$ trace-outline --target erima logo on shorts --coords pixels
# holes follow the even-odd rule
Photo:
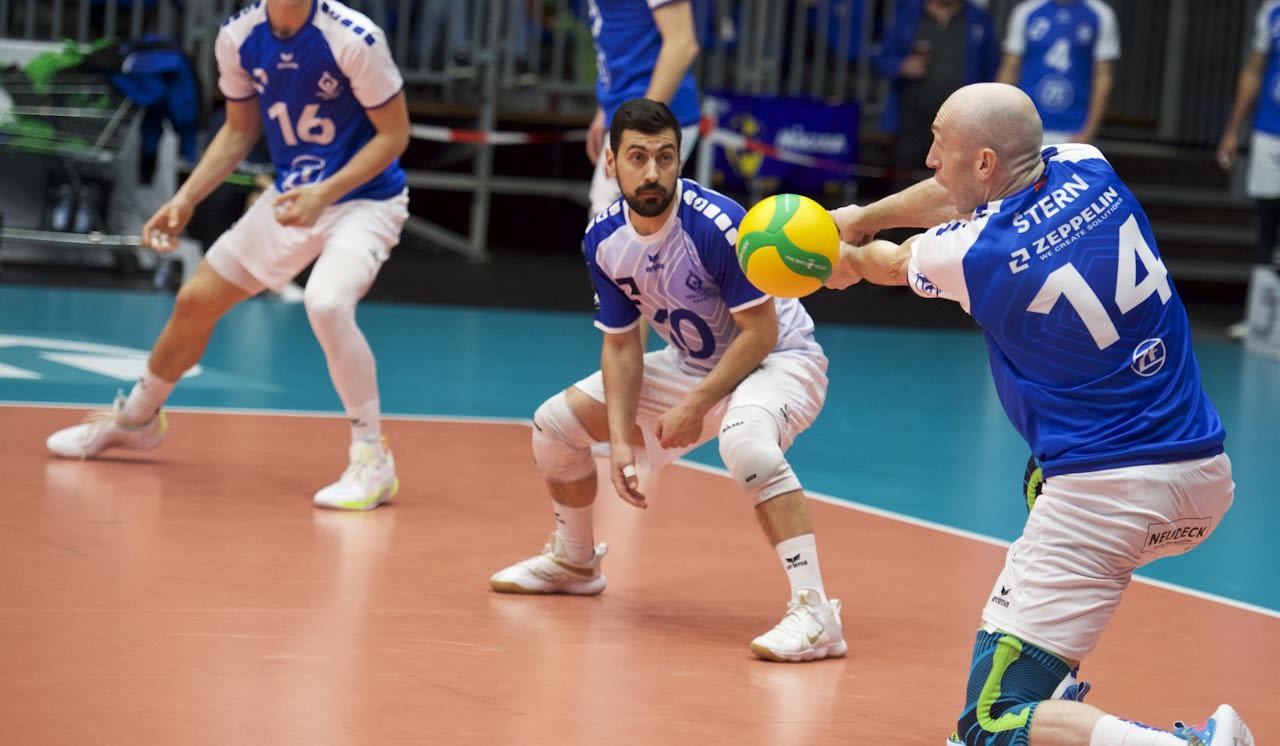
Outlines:
[[[1144,553],[1159,551],[1172,546],[1184,546],[1188,548],[1199,543],[1207,536],[1212,523],[1212,518],[1192,518],[1168,523],[1148,524],[1148,537],[1142,551]]]

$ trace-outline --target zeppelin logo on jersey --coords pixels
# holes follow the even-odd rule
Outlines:
[[[294,57],[294,53],[284,53],[282,52],[276,66],[277,70],[288,69],[299,70],[299,66]]]
[[[318,89],[316,95],[323,100],[330,101],[338,97],[342,92],[342,85],[340,81],[326,70],[321,76],[317,82]]]
[[[1131,369],[1140,376],[1145,377],[1153,376],[1163,368],[1167,358],[1167,350],[1163,340],[1155,338],[1145,340],[1137,346],[1132,354],[1132,360]]]
[[[1030,251],[1024,247],[1011,252],[1011,261],[1008,263],[1012,274],[1017,274],[1027,269],[1029,265]]]
[[[1148,524],[1148,538],[1142,549],[1143,554],[1160,551],[1170,547],[1184,546],[1188,549],[1193,545],[1200,543],[1209,533],[1212,523],[1212,518],[1189,518],[1167,523]]]
[[[940,291],[923,273],[917,273],[914,279],[914,285],[919,293],[936,297],[940,295]]]

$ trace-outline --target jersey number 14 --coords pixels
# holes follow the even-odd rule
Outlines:
[[[1153,294],[1158,294],[1163,304],[1173,297],[1167,269],[1146,242],[1134,216],[1130,215],[1120,228],[1118,234],[1118,258],[1114,300],[1121,316],[1133,310]],[[1082,320],[1099,349],[1104,349],[1119,340],[1119,334],[1105,305],[1074,265],[1068,263],[1049,274],[1040,290],[1027,308],[1028,312],[1048,314],[1063,296]],[[1140,260],[1147,275],[1141,282],[1137,282],[1137,264]]]

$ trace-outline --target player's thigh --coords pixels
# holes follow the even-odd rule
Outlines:
[[[259,290],[245,285],[260,286],[278,290],[300,273],[320,252],[322,245],[316,240],[314,229],[281,226],[275,218],[274,202],[278,192],[271,187],[217,240],[206,255],[206,259],[222,276],[252,292]]]
[[[716,436],[719,421],[723,416],[728,399],[718,403],[704,420],[702,433],[696,443],[684,448],[662,448],[658,443],[656,429],[659,418],[682,401],[689,391],[702,380],[703,375],[687,372],[679,363],[678,355],[672,347],[645,353],[643,378],[637,407],[636,428],[632,435],[632,444],[644,445],[649,468],[656,469],[668,464]],[[605,398],[602,372],[597,372],[573,384],[575,388],[604,407]],[[584,422],[594,437],[596,431]],[[602,427],[607,439],[607,423]]]
[[[1229,458],[1222,454],[1208,459],[1053,476],[1047,480],[1021,536],[1013,543],[983,611],[983,621],[1072,661],[1082,660],[1096,645],[1130,581],[1134,570],[1157,558],[1183,553],[1199,545],[1211,534],[1231,504],[1234,489]]]
[[[389,259],[391,250],[399,241],[402,227],[408,215],[406,193],[389,200],[355,200],[339,204],[326,210],[313,229],[322,248],[307,283],[307,302],[312,303],[339,303],[352,305],[367,293],[384,263]]]
[[[828,385],[827,370],[828,362],[824,355],[797,351],[789,351],[770,354],[761,365],[744,379],[730,396],[726,410],[741,406],[758,406],[770,412],[778,425],[781,446],[785,450],[790,447],[795,438],[815,421],[824,404]]]
[[[607,411],[603,398],[596,399],[581,388],[582,382],[565,390],[565,394],[570,409],[595,442],[606,442],[610,440]],[[586,379],[590,382],[593,378],[598,387],[587,384],[589,389],[594,390],[598,389],[602,397],[603,392],[602,379],[599,373]],[[638,444],[643,443],[637,426],[633,431],[631,442]]]

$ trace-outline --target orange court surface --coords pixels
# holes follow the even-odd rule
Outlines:
[[[75,410],[9,405],[0,432],[8,506],[0,526],[0,742],[8,744],[761,744],[942,744],[959,710],[978,611],[1004,556],[999,543],[831,500],[811,501],[829,593],[843,600],[848,658],[802,665],[757,661],[746,646],[784,612],[785,585],[750,510],[727,475],[681,464],[645,478],[651,509],[631,509],[605,488],[597,508],[597,536],[610,543],[605,594],[592,598],[505,596],[488,591],[488,574],[537,550],[551,527],[548,500],[530,460],[527,424],[402,418],[385,426],[398,451],[403,490],[388,506],[361,515],[312,510],[307,486],[325,482],[346,425],[338,418],[176,411],[170,439],[158,451],[96,462],[50,460],[37,436],[67,424]],[[1090,703],[1154,725],[1201,718],[1222,700],[1237,706],[1263,745],[1280,737],[1280,618],[1137,581],[1082,674],[1096,685]]]

